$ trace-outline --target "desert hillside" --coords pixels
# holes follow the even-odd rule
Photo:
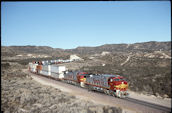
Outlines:
[[[38,82],[34,80],[27,74],[22,71],[22,69],[26,69],[27,67],[26,65],[22,65],[17,62],[13,61],[14,62],[1,62],[1,68],[2,66],[1,75],[1,112],[8,113],[50,113],[48,112],[55,113],[93,113],[97,112],[102,113],[109,113],[113,112],[118,113],[122,113],[122,109],[120,108],[110,106],[106,105],[96,104],[90,101],[88,101],[81,99],[76,98],[75,96],[57,89],[50,86],[43,85]]]
[[[29,61],[38,60],[45,60],[56,59],[60,58],[67,59],[73,54],[75,54],[84,59],[84,61],[80,61],[69,63],[61,64],[66,66],[67,68],[73,70],[82,70],[94,73],[118,74],[126,77],[126,78],[129,83],[129,88],[130,90],[146,94],[152,94],[156,96],[167,97],[171,97],[171,42],[157,42],[151,41],[153,42],[148,42],[129,44],[108,44],[100,46],[94,47],[80,47],[73,49],[66,49],[53,48],[45,46],[3,46],[1,50],[1,55],[2,61],[7,61],[12,62],[16,61],[23,65],[27,65]]]

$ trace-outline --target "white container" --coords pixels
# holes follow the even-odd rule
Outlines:
[[[48,73],[48,71],[46,71],[42,70],[41,72],[40,70],[40,74],[44,75],[49,76]]]
[[[48,71],[48,65],[43,65],[42,68],[42,70],[47,71]]]
[[[32,64],[30,65],[31,69],[32,72],[36,72],[36,69],[38,64]]]
[[[60,73],[58,74],[65,72],[63,71],[67,71],[66,70],[65,66],[63,66],[51,65],[51,72],[56,73]]]
[[[64,77],[64,73],[60,73],[59,75],[59,79],[63,79]]]
[[[51,75],[51,65],[42,65],[42,71],[46,71],[47,72],[46,75]]]
[[[48,75],[51,75],[51,65],[48,65]]]
[[[55,73],[51,72],[51,76],[55,78],[59,78],[59,74],[57,73]]]

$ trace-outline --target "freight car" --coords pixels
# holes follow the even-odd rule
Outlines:
[[[58,80],[60,80],[64,82],[76,85],[78,85],[89,90],[93,90],[105,93],[106,94],[122,98],[126,97],[128,95],[127,91],[128,87],[128,84],[124,77],[123,77],[119,75],[100,74],[96,75],[87,73],[88,72],[76,71],[67,71],[65,67],[66,66],[60,66],[54,65],[44,64],[41,62],[30,62],[29,65],[29,71],[33,73],[41,75]]]

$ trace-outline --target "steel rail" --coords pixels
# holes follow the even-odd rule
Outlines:
[[[169,113],[171,113],[171,108],[156,104],[144,101],[132,98],[128,97],[124,97],[126,98],[120,98],[120,99],[131,102],[137,104],[152,108],[163,111]],[[39,75],[35,73],[32,73],[32,74],[44,77],[45,78],[51,79],[52,80],[57,81],[57,79],[54,79],[54,78],[42,75]],[[101,92],[96,91],[92,91],[90,92],[99,93],[101,95],[106,95],[110,97],[111,98],[113,97],[111,96]],[[87,90],[86,88],[82,88],[78,86],[78,87],[82,89],[86,89]],[[58,80],[58,82],[62,82],[60,81]],[[73,84],[68,84],[71,85]]]

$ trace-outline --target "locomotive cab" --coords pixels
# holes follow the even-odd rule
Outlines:
[[[81,82],[85,82],[86,80],[86,76],[89,74],[85,72],[79,72],[78,74],[77,72],[77,77],[79,84]]]
[[[87,72],[80,72],[78,73],[77,74],[77,75],[78,84],[79,82],[81,87],[85,87],[86,77],[88,74]]]
[[[128,84],[125,78],[121,76],[117,76],[119,77],[113,77],[109,78],[108,82],[111,90],[114,91],[114,92],[116,96],[122,98],[120,97],[127,96],[128,95],[127,91],[128,87]]]

